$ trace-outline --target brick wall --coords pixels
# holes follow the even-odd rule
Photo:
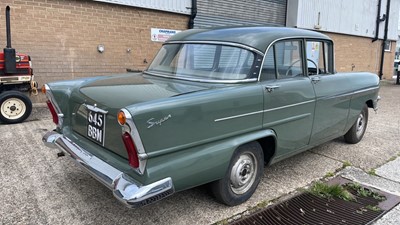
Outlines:
[[[364,71],[371,72],[377,74],[379,73],[380,64],[381,56],[381,50],[382,40],[380,40],[373,42],[371,38],[360,37],[340,34],[330,33],[324,33],[332,38],[335,44],[335,58],[336,70],[339,72],[360,71]],[[395,42],[392,42],[392,50],[389,52],[385,52],[384,64],[383,71],[383,79],[392,79],[393,71],[393,67],[395,47]]]
[[[134,69],[143,69],[148,66],[144,61],[150,62],[162,44],[150,41],[150,28],[160,28],[182,30],[186,29],[189,17],[185,15],[118,5],[95,2],[90,0],[1,0],[0,7],[0,28],[5,27],[5,5],[11,5],[11,20],[12,42],[13,48],[20,52],[29,54],[32,59],[35,77],[40,85],[51,81],[125,72],[127,68]],[[0,45],[5,46],[5,29],[0,29]],[[106,47],[104,53],[100,54],[97,50],[97,44],[102,44]],[[43,97],[35,97],[32,101],[37,102],[43,101]],[[128,53],[127,49],[132,49]]]

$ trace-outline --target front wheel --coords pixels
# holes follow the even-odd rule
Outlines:
[[[22,93],[17,91],[6,91],[0,95],[0,121],[10,124],[19,123],[23,121],[28,118],[32,110],[32,103],[28,97]]]
[[[358,116],[357,120],[355,122],[348,132],[344,135],[344,138],[347,143],[354,144],[358,143],[363,137],[367,127],[368,119],[368,109],[367,105],[365,105]]]
[[[252,142],[241,146],[234,152],[227,172],[223,178],[212,183],[211,186],[212,192],[219,202],[231,206],[241,204],[249,199],[255,191],[260,181],[264,165],[264,158],[262,148],[258,142]]]

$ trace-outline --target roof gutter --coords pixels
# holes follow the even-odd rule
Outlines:
[[[194,27],[194,20],[197,14],[197,0],[192,0],[191,14],[190,17],[188,24],[188,28],[191,29],[195,28]]]
[[[384,56],[385,54],[385,44],[388,39],[388,32],[389,20],[390,6],[391,0],[387,0],[386,13],[386,17],[384,34],[384,38],[382,42],[381,53],[381,57],[379,73],[379,78],[382,79],[383,73]]]

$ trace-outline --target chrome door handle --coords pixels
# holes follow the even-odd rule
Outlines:
[[[320,81],[320,77],[312,77],[311,80],[314,84],[318,83]]]
[[[265,86],[265,88],[267,91],[268,92],[272,92],[274,89],[278,89],[280,87],[275,85],[271,85],[269,86]]]

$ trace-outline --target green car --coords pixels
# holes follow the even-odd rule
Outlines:
[[[48,99],[47,103],[57,129],[46,134],[42,139],[46,146],[60,149],[68,154],[94,177],[113,191],[115,197],[130,207],[140,207],[165,198],[178,191],[209,183],[213,194],[219,202],[232,206],[242,203],[250,198],[259,184],[264,167],[309,149],[320,144],[344,135],[345,141],[354,145],[362,139],[368,123],[368,108],[377,109],[379,77],[370,73],[336,73],[334,66],[333,41],[321,33],[291,28],[263,27],[238,27],[234,28],[201,29],[184,31],[174,36],[165,43],[148,68],[142,73],[131,73],[48,83],[43,89]]]

